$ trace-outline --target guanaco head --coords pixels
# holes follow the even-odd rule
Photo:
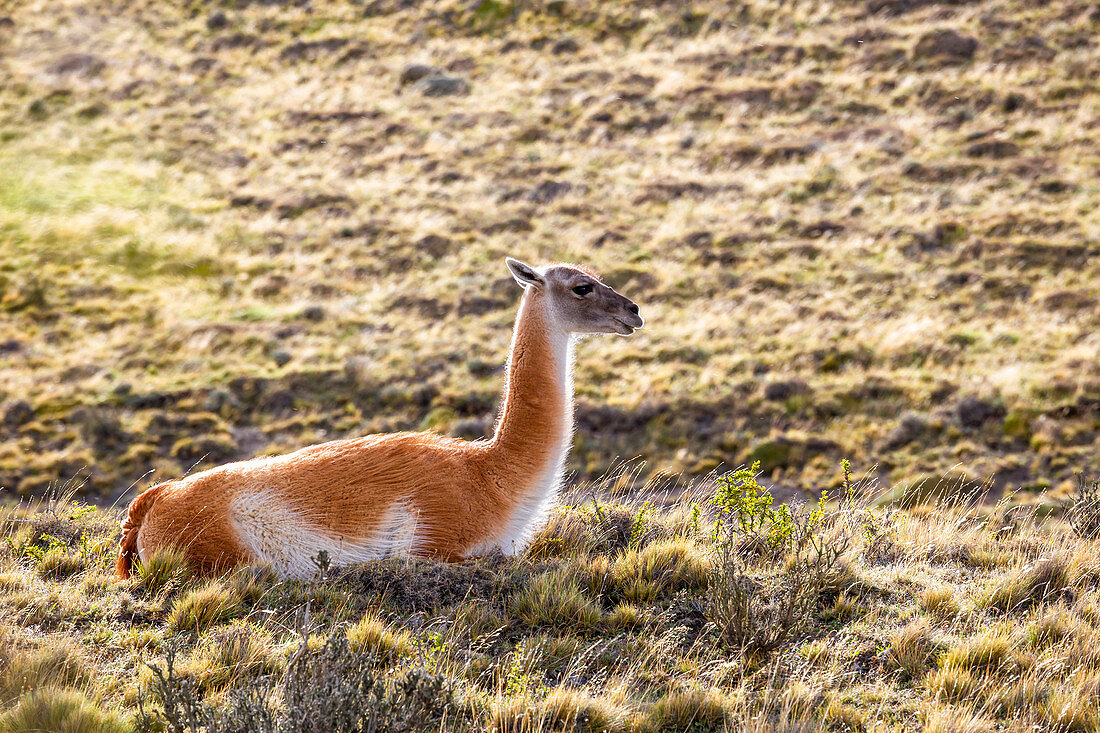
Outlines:
[[[610,333],[629,335],[644,324],[637,305],[605,284],[595,275],[570,265],[554,265],[536,268],[508,256],[506,263],[516,281],[525,289],[535,291],[545,298],[555,317],[556,322],[568,333],[581,334]]]

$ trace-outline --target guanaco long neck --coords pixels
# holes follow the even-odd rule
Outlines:
[[[530,288],[522,299],[513,334],[502,411],[489,447],[493,462],[518,492],[511,502],[513,509],[533,521],[539,512],[545,510],[557,491],[572,436],[573,416],[572,337],[557,325],[543,294]]]

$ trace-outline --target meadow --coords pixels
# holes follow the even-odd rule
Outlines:
[[[399,727],[397,710],[420,711],[440,729],[745,730],[1097,729],[1095,537],[1088,519],[1100,432],[1100,255],[1097,8],[1077,2],[879,0],[696,2],[318,0],[314,2],[133,2],[0,0],[0,485],[7,541],[0,549],[0,731],[68,705],[97,729],[173,725],[168,709],[191,700],[191,729],[232,730],[209,710],[235,710],[242,721],[297,689],[301,711],[348,700]],[[108,573],[121,505],[147,485],[216,464],[371,432],[426,428],[473,439],[492,431],[518,292],[502,262],[508,254],[533,263],[580,261],[641,306],[647,327],[629,339],[586,339],[577,350],[577,430],[565,503],[527,554],[444,567],[406,560],[335,573],[320,559],[315,581],[289,584],[256,570],[208,580],[166,556],[124,583]],[[790,633],[767,649],[730,625],[745,608]],[[326,701],[308,697],[318,679],[360,685]],[[755,516],[743,487],[766,489],[776,502]],[[805,597],[783,591],[805,576]]]

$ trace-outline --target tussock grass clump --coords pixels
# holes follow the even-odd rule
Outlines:
[[[712,689],[691,688],[687,690],[671,691],[652,704],[645,713],[645,724],[650,730],[661,731],[685,730],[700,731],[719,731],[724,729],[729,707],[728,702],[721,694]]]
[[[476,637],[496,631],[507,625],[506,620],[499,615],[489,606],[476,600],[470,600],[459,605],[454,614],[454,620],[456,627],[463,630],[472,637]]]
[[[628,603],[620,603],[613,608],[609,613],[607,617],[608,624],[613,628],[628,630],[638,628],[644,623],[645,617],[643,612],[638,606]]]
[[[136,573],[139,583],[145,588],[147,592],[154,595],[167,588],[180,586],[189,576],[191,572],[186,555],[183,551],[173,548],[157,548],[147,559],[136,564]]]
[[[1021,711],[1039,711],[1043,709],[1053,689],[1050,683],[1031,675],[1022,675],[1018,678],[1005,681],[990,688],[984,706],[999,716],[1010,717],[1019,715]]]
[[[403,657],[409,656],[413,650],[412,640],[408,633],[402,630],[391,628],[374,613],[368,612],[357,622],[347,629],[346,635],[354,651],[374,655],[386,664],[390,664]]]
[[[0,733],[128,733],[132,729],[117,714],[104,710],[79,691],[62,689],[54,687],[41,687],[22,697],[14,708],[0,716]]]
[[[927,713],[922,731],[926,733],[992,733],[996,728],[993,723],[977,715],[973,710],[959,706],[950,706],[948,707],[937,707]]]
[[[849,703],[834,695],[822,706],[820,713],[822,720],[832,729],[854,731],[865,730],[866,717],[863,711]]]
[[[1027,626],[1024,633],[1028,643],[1034,647],[1042,649],[1061,642],[1073,634],[1076,627],[1068,610],[1064,608],[1057,608],[1045,614]]]
[[[1091,698],[1059,691],[1052,694],[1046,701],[1041,710],[1043,720],[1050,730],[1068,733],[1088,733],[1100,730],[1100,708],[1095,697]]]
[[[919,600],[920,607],[936,618],[943,620],[955,617],[961,610],[953,590],[948,586],[935,586],[922,590]]]
[[[530,556],[541,559],[570,556],[580,554],[596,554],[611,555],[631,549],[642,549],[650,542],[672,534],[671,530],[655,518],[649,506],[637,507],[614,503],[606,504],[594,501],[577,507],[561,508],[551,514],[545,527],[534,537],[527,550]]]
[[[600,621],[602,613],[598,604],[583,592],[572,575],[566,569],[557,569],[540,574],[530,579],[527,585],[515,594],[510,601],[510,608],[524,623],[534,626],[568,627],[582,629],[590,628]]]
[[[558,688],[551,691],[542,703],[542,722],[553,730],[561,729],[589,733],[620,733],[629,730],[628,726],[629,712],[606,697],[597,697],[580,690],[564,688]]]
[[[488,719],[488,724],[493,733],[540,733],[546,728],[539,714],[536,702],[529,696],[500,697],[490,704]]]
[[[940,660],[940,668],[945,669],[968,670],[980,673],[995,673],[1009,660],[1010,640],[995,632],[987,632],[950,648]]]
[[[88,685],[95,677],[95,666],[79,645],[67,638],[55,638],[40,646],[15,650],[9,645],[4,656],[0,656],[0,702],[12,700],[24,692],[50,685],[61,687],[80,687]]]
[[[201,690],[207,694],[216,693],[230,686],[239,687],[245,682],[261,674],[272,674],[282,666],[282,656],[273,646],[273,641],[267,634],[249,624],[239,623],[225,629],[216,629],[200,645],[192,657],[181,666],[180,671],[196,680]]]
[[[1070,570],[1066,562],[1058,557],[1040,559],[1026,566],[1012,571],[1003,579],[991,587],[980,601],[985,607],[1002,612],[1022,611],[1052,599],[1063,591],[1069,585],[1071,578]]]
[[[942,645],[938,643],[926,621],[918,620],[909,623],[891,638],[889,650],[889,662],[909,679],[920,679],[931,668]]]
[[[59,548],[53,548],[46,552],[38,563],[37,571],[42,578],[59,580],[67,578],[83,571],[87,566],[87,561],[82,557],[67,550]]]
[[[972,699],[979,688],[978,681],[970,669],[952,666],[946,666],[929,672],[924,681],[925,686],[934,699],[957,703]]]
[[[639,550],[628,550],[617,558],[611,568],[612,577],[616,588],[626,600],[633,602],[649,602],[661,596],[670,596],[681,590],[696,590],[706,587],[710,570],[710,558],[692,541],[680,538],[654,542]]]
[[[171,632],[185,631],[200,632],[211,627],[230,620],[241,613],[243,609],[240,596],[236,588],[222,581],[210,581],[180,597],[174,602],[168,618],[168,627]]]

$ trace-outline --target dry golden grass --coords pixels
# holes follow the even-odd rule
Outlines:
[[[465,700],[454,728],[543,731],[570,727],[618,730],[1095,730],[1099,727],[1100,585],[1093,511],[1060,517],[1059,506],[1100,447],[1097,160],[1097,11],[1069,0],[936,3],[865,0],[672,4],[577,2],[221,4],[34,0],[0,5],[0,499],[70,493],[104,504],[193,469],[359,433],[428,428],[474,438],[491,430],[518,292],[499,263],[504,256],[585,262],[642,305],[648,327],[631,339],[589,339],[577,350],[578,431],[569,466],[581,482],[615,467],[608,481],[576,490],[524,555],[443,567],[393,561],[310,582],[281,582],[260,570],[199,579],[174,554],[152,557],[128,583],[110,577],[118,513],[57,499],[0,511],[0,731],[49,728],[65,717],[76,731],[123,729],[170,649],[209,699],[287,666],[304,638],[312,652],[332,633],[375,655],[388,684],[415,667],[443,675]],[[705,475],[757,459],[777,496],[800,496],[843,486],[845,456],[874,490],[909,510],[847,509],[830,531],[853,538],[840,572],[795,635],[766,658],[750,658],[716,640],[702,591],[714,567]],[[400,79],[417,62],[467,82],[467,93],[434,97]],[[778,579],[779,566],[757,568],[762,587]]]
[[[1088,558],[1094,549],[1060,518],[1029,515],[1006,534],[999,507],[948,505],[898,514],[868,506],[827,506],[819,541],[845,544],[841,573],[826,583],[791,637],[770,653],[725,646],[706,594],[720,557],[712,535],[681,519],[695,501],[687,497],[667,511],[640,503],[564,505],[525,554],[447,565],[391,560],[308,581],[281,581],[263,569],[242,569],[217,578],[195,577],[172,555],[157,556],[127,583],[110,578],[112,518],[101,511],[55,501],[37,513],[19,509],[7,519],[8,539],[0,548],[0,609],[35,626],[0,628],[0,698],[8,716],[52,716],[40,697],[60,688],[87,713],[125,721],[156,688],[156,673],[174,653],[175,675],[196,685],[196,693],[217,707],[238,690],[284,674],[305,654],[320,654],[333,634],[395,691],[406,674],[441,676],[459,704],[446,713],[455,730],[808,731],[821,728],[912,731],[1048,728],[1091,731],[1099,714],[1095,699],[1100,686],[1100,621]],[[975,566],[971,557],[996,536],[1002,561],[991,567]],[[787,563],[776,562],[753,569],[755,583],[781,583]],[[80,556],[84,564],[71,575],[46,573],[60,555]],[[568,549],[551,550],[554,538],[575,537]],[[885,527],[889,527],[893,551],[881,553]],[[688,496],[705,497],[715,486],[705,483]],[[952,552],[928,552],[930,537]],[[603,495],[607,484],[580,489]],[[704,513],[698,523],[713,527],[713,517]]]

